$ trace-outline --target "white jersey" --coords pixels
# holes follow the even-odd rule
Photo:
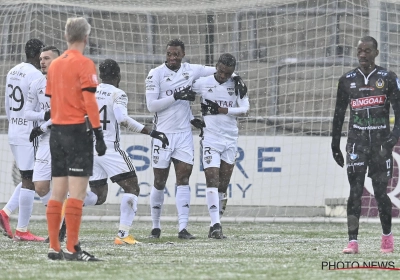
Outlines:
[[[25,118],[30,121],[37,121],[39,126],[47,122],[44,119],[44,113],[50,109],[50,97],[45,96],[47,79],[43,74],[42,77],[32,82],[29,89],[28,98],[25,111]],[[41,135],[40,144],[49,144],[50,132],[48,129],[44,134]]]
[[[15,66],[8,72],[6,80],[5,99],[5,107],[6,113],[9,123],[8,133],[9,143],[15,145],[33,146],[29,141],[29,137],[30,133],[33,128],[33,122],[25,119],[25,109],[28,97],[29,88],[32,82],[43,76],[43,74],[31,64],[23,62]]]
[[[225,83],[221,84],[215,79],[214,75],[211,76],[200,78],[193,83],[192,88],[196,93],[202,97],[202,103],[206,104],[205,99],[218,103],[220,107],[228,108],[228,114],[206,115],[204,117],[204,121],[206,125],[204,132],[205,137],[209,133],[218,137],[224,137],[225,139],[236,140],[238,137],[238,127],[236,117],[238,116],[245,115],[249,109],[249,101],[247,95],[242,99],[235,94],[235,87],[233,79],[229,78]]]
[[[100,122],[102,126],[104,138],[107,148],[115,150],[119,149],[120,137],[120,123],[119,123],[116,115],[117,111],[122,115],[121,120],[125,121],[128,117],[127,116],[127,109],[128,99],[127,94],[123,91],[109,84],[102,83],[97,86],[96,95],[96,99],[98,104],[100,117]],[[143,129],[144,125],[139,124],[135,122],[136,130],[139,131]]]
[[[182,63],[180,68],[176,71],[171,70],[164,64],[161,65],[151,70],[150,71],[146,79],[146,98],[147,106],[150,112],[155,113],[153,122],[156,130],[166,133],[178,133],[186,131],[191,131],[190,121],[193,117],[190,107],[189,101],[183,100],[175,100],[173,96],[175,92],[179,91],[192,84],[195,79],[213,74],[216,70],[215,67],[210,67],[196,64]]]

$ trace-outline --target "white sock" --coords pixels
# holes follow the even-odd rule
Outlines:
[[[41,201],[44,206],[47,206],[49,200],[51,196],[52,190],[51,192],[51,188],[48,193],[45,195],[41,197],[39,197]]]
[[[17,209],[19,205],[19,201],[20,191],[22,186],[22,182],[20,182],[16,187],[12,195],[3,209],[8,216],[10,216],[12,212],[13,212]]]
[[[33,203],[34,199],[35,191],[23,188],[22,187],[20,193],[19,206],[19,210],[17,228],[15,228],[19,231],[26,232],[28,227],[33,208]]]
[[[388,236],[389,236],[393,233],[391,232],[388,234],[381,233],[383,234],[381,235]]]
[[[211,225],[213,225],[217,223],[220,223],[219,210],[219,202],[220,202],[218,194],[218,188],[207,188],[206,191],[206,198],[208,209],[211,219]]]
[[[98,198],[98,197],[94,192],[90,191],[88,191],[86,197],[85,197],[83,205],[86,206],[92,206],[96,205]]]
[[[138,198],[136,195],[129,193],[124,193],[122,197],[120,208],[120,222],[118,236],[121,237],[126,237],[129,233],[129,231],[132,225],[137,209],[137,202]]]
[[[150,193],[150,198],[151,216],[152,218],[153,228],[160,228],[161,230],[160,221],[161,215],[163,203],[164,203],[164,190],[159,190],[157,189],[153,186]]]
[[[179,231],[180,231],[186,228],[188,223],[190,207],[190,189],[189,185],[184,185],[182,186],[177,186],[176,199],[176,204],[178,215],[179,227]]]

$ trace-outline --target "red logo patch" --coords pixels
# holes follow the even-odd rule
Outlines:
[[[352,109],[358,110],[363,109],[377,107],[383,106],[385,104],[386,96],[384,95],[381,95],[377,96],[373,96],[355,99],[352,99],[351,101],[351,105]]]

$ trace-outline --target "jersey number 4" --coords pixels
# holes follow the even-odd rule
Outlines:
[[[102,129],[105,130],[107,129],[107,123],[110,123],[110,120],[107,119],[107,105],[104,105],[99,111],[100,117],[102,117],[100,121],[103,125]],[[102,114],[103,111],[103,116]]]
[[[23,108],[24,104],[24,97],[21,89],[19,86],[15,86],[15,88],[12,84],[8,84],[8,87],[12,89],[12,93],[9,96],[12,100],[20,104],[17,104],[18,107],[11,106],[9,109],[13,111],[19,111]],[[15,102],[11,102],[12,104]],[[17,93],[18,91],[18,95]]]

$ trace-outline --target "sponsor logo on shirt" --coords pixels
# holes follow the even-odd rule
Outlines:
[[[373,91],[376,89],[373,87],[366,86],[364,87],[359,88],[359,91]]]
[[[387,76],[388,73],[385,71],[378,71],[377,74],[383,76],[383,77]]]
[[[377,96],[373,96],[360,98],[356,99],[352,99],[350,103],[353,110],[360,110],[369,108],[380,107],[384,106],[386,100],[386,96],[384,95],[381,95]]]
[[[354,72],[348,74],[347,73],[346,78],[352,78],[356,76],[356,73]]]
[[[350,88],[356,88],[356,82],[355,84],[354,82],[350,84]]]
[[[384,117],[377,118],[375,117],[362,117],[356,114],[354,114],[354,124],[362,126],[374,126],[381,125],[386,123],[386,118]]]

